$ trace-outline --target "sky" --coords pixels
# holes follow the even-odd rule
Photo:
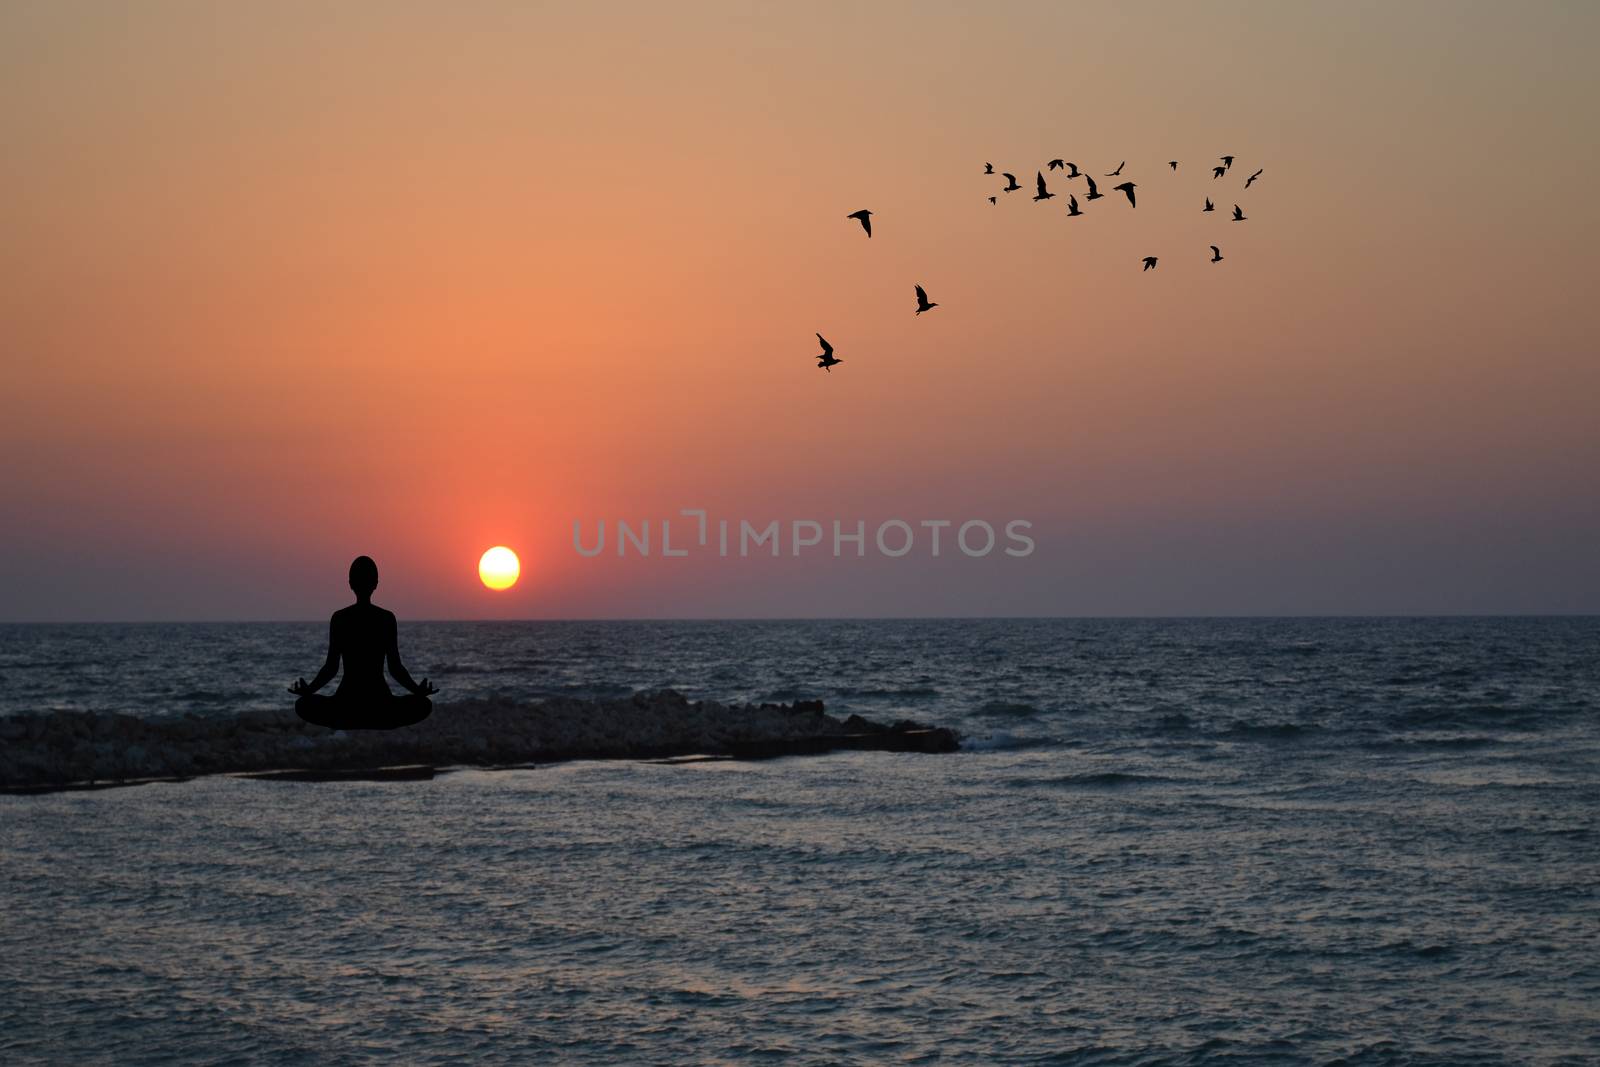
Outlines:
[[[379,561],[379,602],[409,619],[1600,612],[1600,305],[1596,301],[1600,6],[1581,3],[858,4],[148,3],[0,3],[0,398],[0,620],[317,619],[348,600],[345,569],[357,553]],[[1053,201],[1031,201],[1033,173],[1056,156],[1137,182],[1137,209],[1113,192],[1070,220],[1058,171]],[[1000,538],[987,556],[930,552],[923,521],[988,521]],[[715,552],[717,520],[783,523],[781,556]],[[500,543],[522,556],[522,581],[501,593],[477,581],[478,555]],[[682,509],[707,511],[712,546],[663,558],[660,521],[681,545],[696,523]],[[617,521],[653,524],[652,556],[615,554]],[[919,537],[904,557],[877,552],[872,531],[898,518]],[[866,555],[831,552],[832,521],[866,524]],[[825,541],[794,555],[787,531],[810,519]],[[1025,520],[1032,552],[1006,555],[1005,523]],[[602,520],[612,537],[598,556],[574,550],[574,523],[590,545]],[[824,374],[814,364],[819,331],[846,362]],[[1004,195],[985,161],[1030,187]],[[916,283],[942,306],[914,316]],[[873,209],[871,239],[845,214]]]

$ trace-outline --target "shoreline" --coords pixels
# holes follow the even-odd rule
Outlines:
[[[960,736],[952,729],[911,722],[883,724],[852,715],[844,720],[827,714],[821,701],[798,701],[792,704],[727,705],[712,701],[692,701],[670,689],[616,700],[554,699],[530,703],[481,699],[438,705],[423,723],[391,731],[336,731],[304,722],[292,710],[247,712],[225,717],[144,718],[118,713],[62,711],[0,718],[0,794],[22,795],[121,787],[223,775],[290,781],[420,780],[455,769],[516,769],[582,759],[677,761],[693,758],[760,759],[823,754],[840,750],[937,753],[957,751]]]

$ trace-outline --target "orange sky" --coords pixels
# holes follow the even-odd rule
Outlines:
[[[1600,76],[1586,51],[1600,29],[1600,8],[1585,4],[803,5],[752,15],[745,5],[240,5],[45,3],[0,7],[0,343],[6,356],[0,619],[313,618],[339,603],[348,559],[370,552],[384,572],[378,599],[408,617],[1600,611],[1600,371],[1595,256]],[[572,522],[670,516],[689,506],[734,519],[1030,519],[1039,549],[1027,559],[581,560],[571,547]],[[1019,193],[991,208],[985,160],[1024,179],[1055,155],[1101,175],[1126,158],[1141,206],[1103,199],[1079,220]],[[477,555],[497,542],[523,554],[524,581],[503,595],[478,586]],[[827,375],[811,363],[819,330],[847,361]],[[1204,168],[1226,151],[1239,161],[1214,185]],[[914,318],[914,282],[943,306]],[[844,214],[875,210],[870,243]]]

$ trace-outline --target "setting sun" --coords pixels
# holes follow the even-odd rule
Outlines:
[[[479,575],[484,585],[493,590],[505,590],[517,583],[520,573],[520,564],[517,556],[510,548],[503,546],[496,546],[487,550],[479,560]]]

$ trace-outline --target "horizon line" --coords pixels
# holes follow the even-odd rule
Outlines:
[[[564,624],[600,623],[857,622],[902,622],[925,621],[962,622],[995,621],[1178,621],[1237,620],[1522,619],[1600,619],[1600,611],[1577,611],[1504,612],[1500,611],[1461,612],[1235,613],[1127,614],[908,615],[696,616],[462,617],[424,617],[402,620],[402,625],[429,623],[541,623]],[[277,625],[326,624],[326,618],[244,618],[220,617],[185,619],[34,619],[0,620],[0,626],[153,625]]]

